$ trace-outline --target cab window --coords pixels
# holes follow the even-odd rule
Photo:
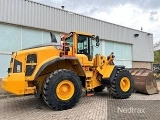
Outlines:
[[[92,41],[90,36],[80,35],[78,35],[78,49],[77,47],[78,51],[77,49],[78,52],[76,53],[80,54],[84,54],[89,58],[87,59],[92,60],[93,54],[93,48]]]
[[[78,35],[78,54],[83,54],[87,55],[88,53],[88,36],[80,35]]]

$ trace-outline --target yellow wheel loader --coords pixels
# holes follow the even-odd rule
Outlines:
[[[72,32],[63,36],[60,43],[57,43],[54,33],[51,33],[51,38],[52,42],[48,44],[43,44],[20,50],[20,51],[13,53],[8,70],[8,75],[2,81],[2,88],[7,91],[17,95],[22,95],[33,94],[37,97],[42,97],[45,103],[51,108],[57,110],[62,110],[72,108],[79,101],[82,91],[83,87],[86,91],[86,95],[89,96],[94,95],[95,92],[101,92],[106,86],[111,94],[114,98],[123,99],[130,97],[133,91],[134,87],[134,82],[131,75],[129,71],[125,69],[125,66],[117,66],[113,64],[114,56],[112,52],[108,57],[99,54],[93,55],[93,50],[94,46],[99,47],[99,37],[91,34],[79,32]],[[96,41],[96,45],[91,44],[94,39]]]

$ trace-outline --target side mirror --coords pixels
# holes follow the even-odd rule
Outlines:
[[[99,36],[96,36],[96,45],[98,48],[100,44],[99,40]]]

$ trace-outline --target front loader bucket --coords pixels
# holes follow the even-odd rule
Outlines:
[[[153,72],[151,70],[144,68],[132,68],[130,69],[129,70],[129,71],[133,77],[134,81],[134,85],[135,91],[146,94],[150,94],[148,95],[152,94],[159,93],[159,90],[158,89],[156,80],[154,80]]]

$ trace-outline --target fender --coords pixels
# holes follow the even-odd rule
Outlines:
[[[34,79],[37,78],[46,67],[59,61],[66,60],[75,60],[77,62],[78,68],[82,75],[83,76],[85,76],[85,73],[79,61],[76,57],[57,57],[59,58],[54,58],[54,59],[47,62],[42,65],[39,69],[34,78]]]
[[[104,78],[102,79],[102,83],[106,84],[107,85],[111,84],[113,81],[115,77],[118,70],[119,69],[125,69],[125,66],[121,65],[116,65],[113,70],[112,73],[109,78]]]

